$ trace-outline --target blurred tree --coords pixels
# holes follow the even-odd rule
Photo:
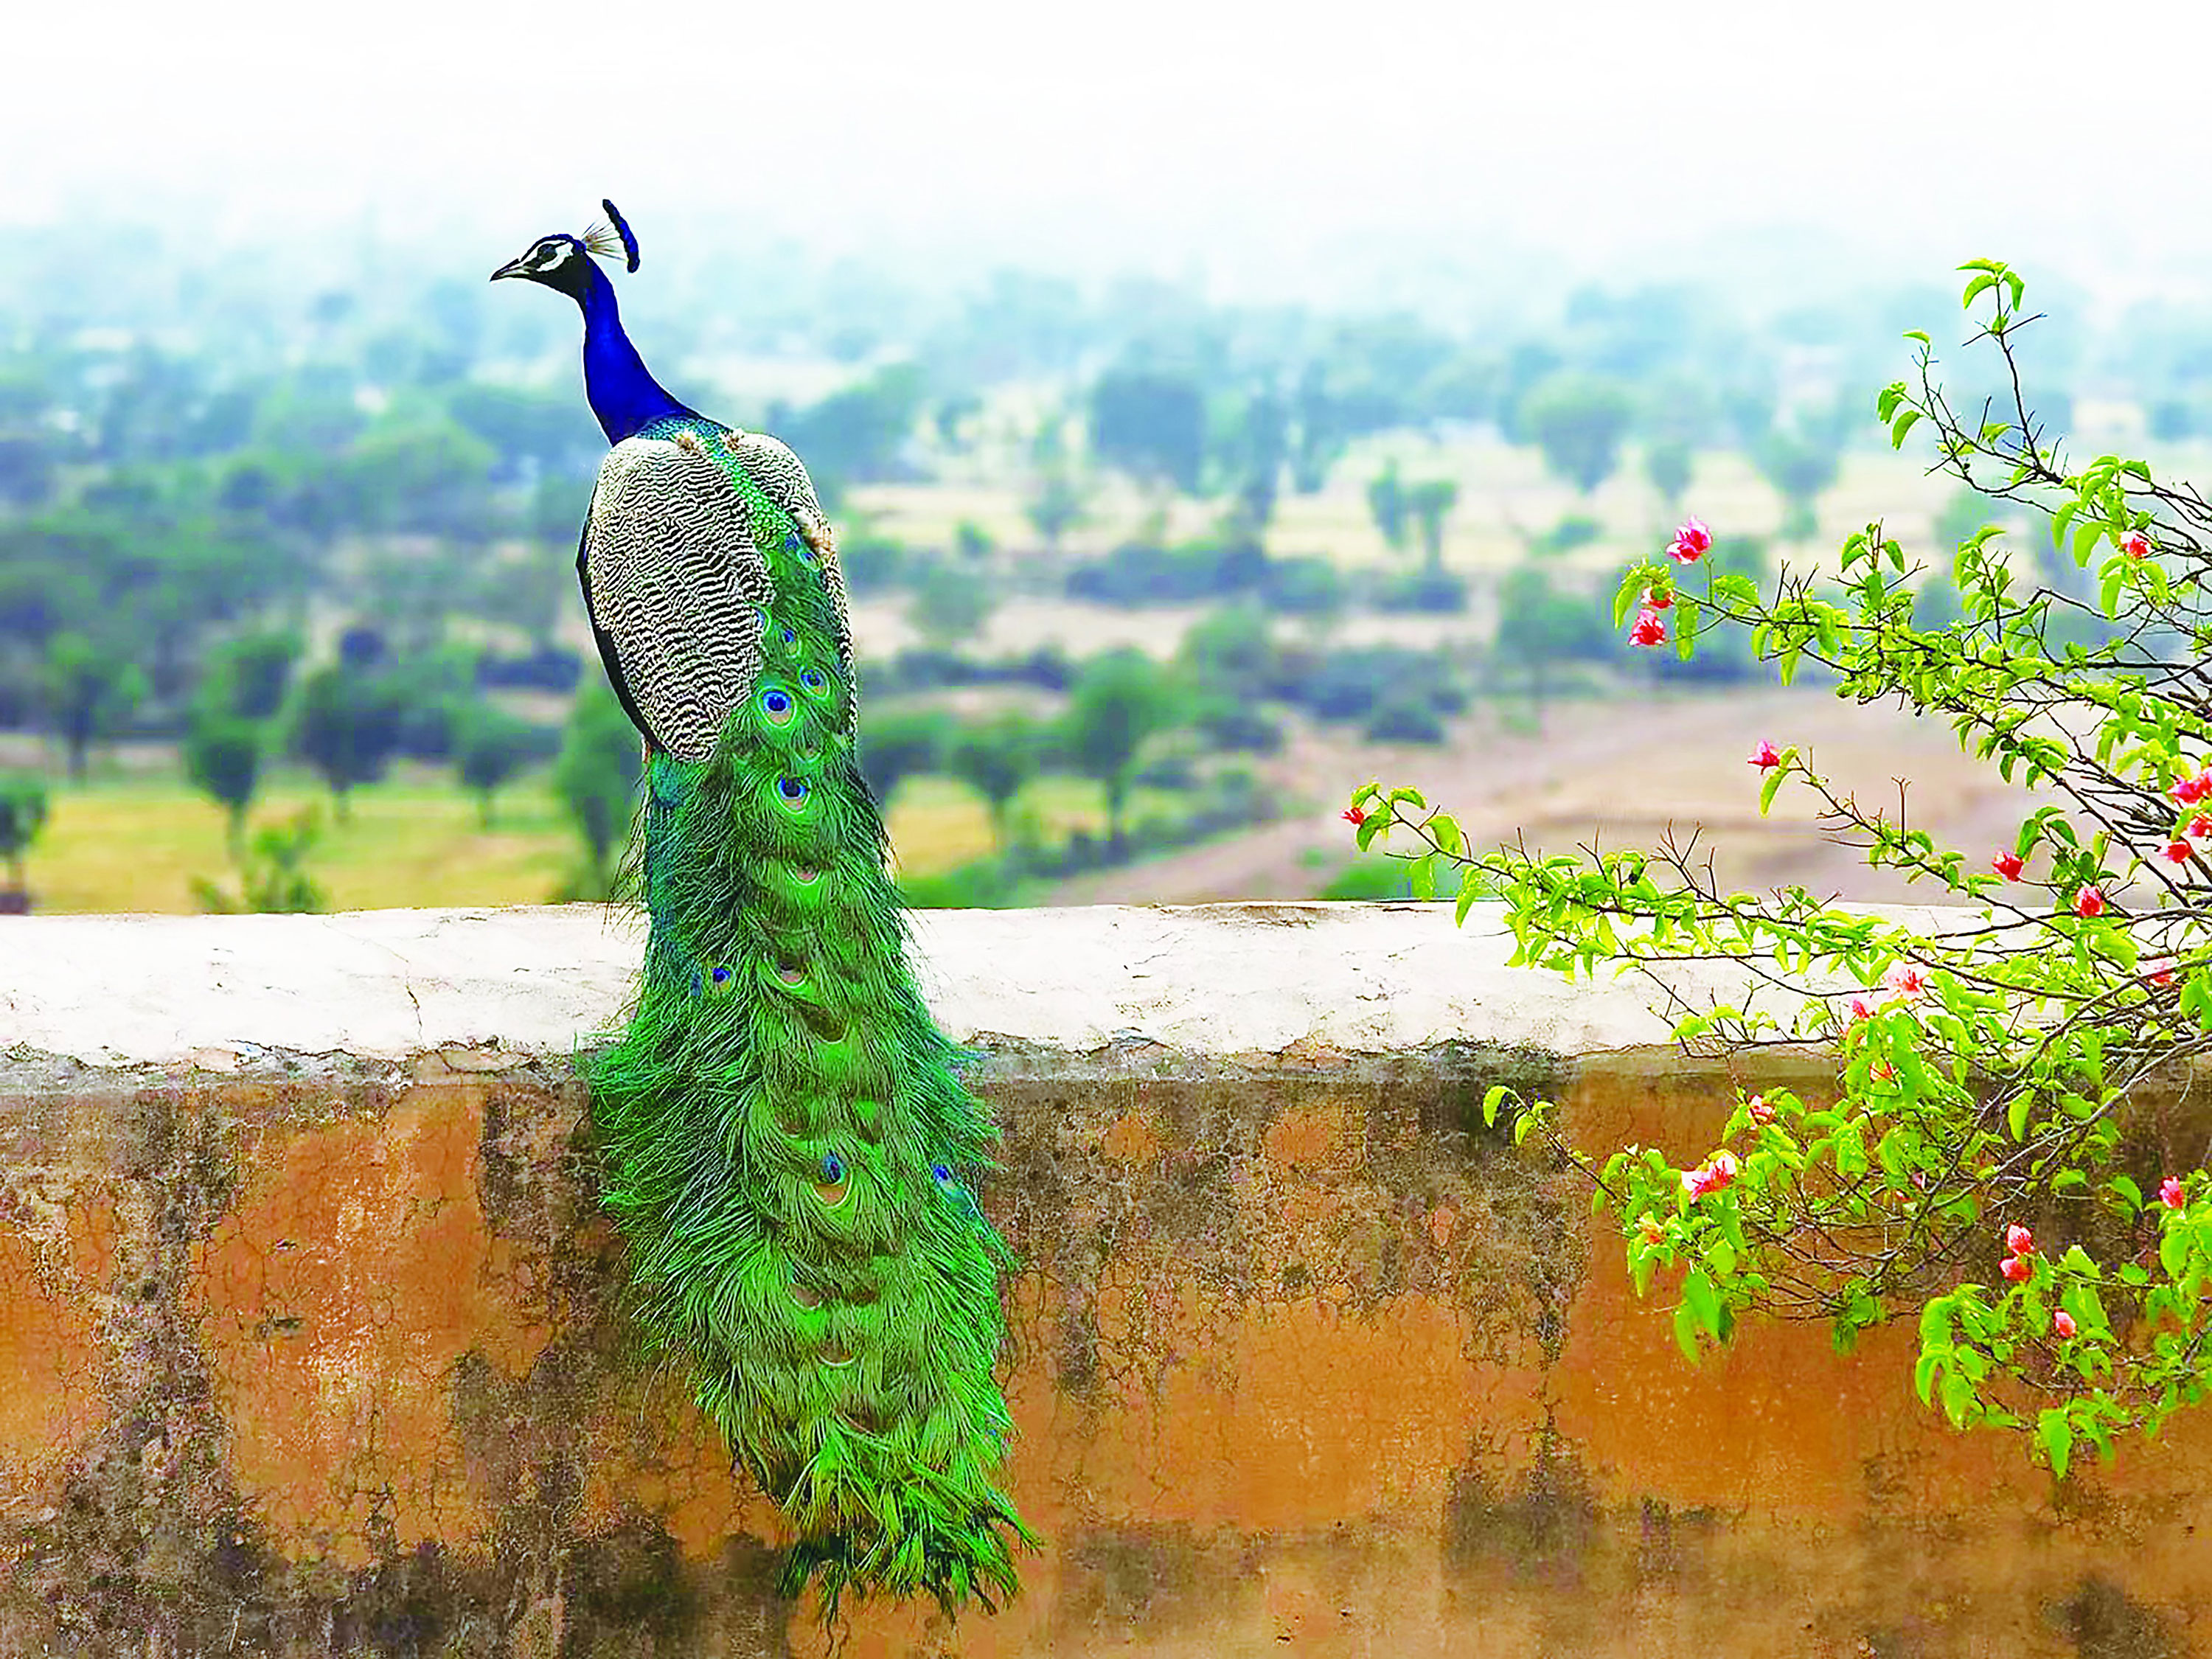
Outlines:
[[[336,815],[342,823],[350,819],[349,792],[356,787],[381,779],[399,744],[403,708],[394,686],[383,676],[363,664],[341,662],[312,673],[302,682],[293,714],[291,745],[323,778],[334,796]]]
[[[901,449],[915,429],[926,400],[926,380],[921,366],[907,362],[889,365],[804,410],[773,421],[777,435],[803,458],[825,502],[835,503],[851,485],[896,477]]]
[[[265,720],[274,717],[283,705],[291,677],[304,648],[300,635],[289,630],[263,630],[239,636],[212,647],[204,661],[202,701],[222,713],[251,720]]]
[[[1645,474],[1661,496],[1668,518],[1677,516],[1692,475],[1693,453],[1689,441],[1678,437],[1660,437],[1647,441],[1643,453]]]
[[[1123,648],[1091,659],[1074,685],[1066,717],[1068,750],[1077,769],[1102,785],[1108,814],[1109,842],[1118,852],[1126,846],[1123,819],[1131,776],[1139,753],[1150,738],[1179,724],[1180,695],[1170,676],[1153,660],[1135,648]]]
[[[1549,376],[1528,391],[1521,408],[1521,423],[1541,450],[1547,466],[1585,495],[1593,491],[1617,470],[1621,444],[1631,422],[1634,404],[1626,390],[1613,380],[1580,373],[1563,372]]]
[[[306,872],[305,861],[322,833],[319,815],[311,807],[283,823],[265,826],[255,834],[251,851],[237,858],[241,888],[234,895],[204,878],[191,878],[191,887],[203,910],[210,913],[312,914],[322,912],[328,902],[325,890]]]
[[[998,604],[996,584],[975,572],[939,560],[933,559],[917,574],[908,609],[908,619],[926,641],[944,649],[974,641]]]
[[[1554,678],[1561,665],[1572,659],[1601,654],[1609,647],[1612,639],[1599,606],[1589,596],[1564,594],[1555,590],[1541,568],[1525,563],[1507,574],[1500,587],[1498,623],[1492,649],[1501,661],[1518,665],[1523,672],[1530,709],[1540,731]]]
[[[878,803],[887,811],[900,784],[908,776],[933,773],[942,768],[955,724],[943,711],[894,709],[876,714],[868,722],[860,740],[860,767]]]
[[[1215,610],[1192,626],[1184,635],[1176,653],[1188,681],[1204,694],[1241,701],[1255,700],[1268,694],[1275,679],[1279,657],[1266,613],[1248,605]]]
[[[636,731],[603,677],[593,676],[572,707],[553,772],[553,788],[578,829],[589,856],[584,879],[570,887],[570,896],[579,898],[605,898],[612,889],[615,849],[626,839],[643,772],[642,748]]]
[[[1317,359],[1305,365],[1291,404],[1292,428],[1289,459],[1294,490],[1302,495],[1316,494],[1324,487],[1328,472],[1346,447],[1337,406],[1330,392],[1326,366]]]
[[[951,770],[983,798],[988,809],[995,845],[1002,854],[1009,845],[1008,813],[1013,799],[1040,769],[1039,734],[1034,723],[1023,715],[1009,714],[981,726],[963,729],[954,741],[947,757]]]
[[[1290,412],[1287,402],[1273,386],[1262,386],[1246,394],[1237,405],[1235,415],[1219,446],[1241,522],[1255,536],[1263,533],[1274,517],[1282,474],[1290,459]]]
[[[45,699],[55,732],[65,746],[70,779],[81,784],[85,777],[88,751],[94,743],[112,734],[143,698],[149,687],[144,673],[119,650],[97,646],[83,634],[72,631],[55,635],[49,642],[46,658]]]
[[[1432,574],[1441,572],[1444,526],[1458,501],[1460,490],[1457,482],[1448,479],[1431,479],[1418,482],[1405,490],[1405,510],[1419,529],[1426,570]]]
[[[1198,493],[1205,458],[1205,407],[1200,385],[1185,374],[1127,368],[1106,373],[1094,384],[1089,402],[1091,446],[1100,459],[1146,482],[1171,483],[1184,494]]]
[[[954,527],[954,551],[963,562],[972,566],[986,562],[995,550],[995,543],[985,530],[971,520],[963,519]]]
[[[973,392],[963,392],[940,398],[933,412],[931,421],[941,446],[957,453],[973,447],[976,425],[983,411],[982,399]]]
[[[9,884],[8,894],[15,902],[0,905],[0,914],[27,910],[24,859],[47,818],[50,797],[44,781],[24,775],[0,775],[0,860],[7,866]]]
[[[227,811],[227,840],[234,856],[239,850],[246,817],[255,795],[259,778],[264,742],[263,730],[257,721],[204,704],[194,708],[188,720],[184,747],[185,768],[192,784]]]
[[[1410,505],[1397,462],[1394,459],[1367,486],[1366,495],[1370,514],[1387,546],[1394,551],[1401,551],[1406,544]]]
[[[1024,515],[1044,539],[1048,551],[1057,552],[1066,532],[1081,523],[1087,514],[1088,495],[1076,473],[1066,439],[1065,415],[1054,414],[1041,421],[1030,445],[1030,475],[1024,501]]]
[[[586,477],[605,446],[585,405],[569,393],[470,380],[455,386],[446,397],[446,408],[461,428],[489,447],[494,477],[502,483],[531,483],[541,477]]]
[[[1792,429],[1771,430],[1753,451],[1753,462],[1784,500],[1784,514],[1781,533],[1785,539],[1807,539],[1817,533],[1815,503],[1819,495],[1835,483],[1841,465],[1841,435],[1832,422],[1815,418],[1803,422]]]
[[[0,431],[0,501],[19,508],[37,507],[49,501],[54,494],[58,469],[56,444],[46,435],[36,432]]]
[[[351,445],[339,465],[337,483],[344,522],[362,529],[483,540],[496,526],[490,491],[496,457],[492,447],[449,420],[392,420],[382,422]]]
[[[495,793],[538,755],[537,728],[487,701],[477,697],[459,703],[454,714],[453,750],[461,785],[478,797],[482,828],[493,828]]]

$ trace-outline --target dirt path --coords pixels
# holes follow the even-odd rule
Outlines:
[[[1540,735],[1511,735],[1482,715],[1459,724],[1446,748],[1376,747],[1328,737],[1310,738],[1266,768],[1269,781],[1302,807],[1276,823],[1150,863],[1076,878],[1054,891],[1054,902],[1166,902],[1311,895],[1354,853],[1349,829],[1337,816],[1352,788],[1370,777],[1417,787],[1457,817],[1473,841],[1492,844],[1524,833],[1533,846],[1563,851],[1587,843],[1653,848],[1671,828],[1679,840],[1698,828],[1724,884],[1761,889],[1792,882],[1863,902],[1936,897],[1932,888],[1911,889],[1892,872],[1868,871],[1856,850],[1835,844],[1814,820],[1809,795],[1784,787],[1770,819],[1758,817],[1756,775],[1745,760],[1762,738],[1808,749],[1814,765],[1865,802],[1896,811],[1899,778],[1905,779],[1908,821],[1979,864],[2014,831],[2031,799],[1960,754],[1947,726],[1887,708],[1842,704],[1824,692],[1769,691],[1668,700],[1641,695],[1555,708]]]

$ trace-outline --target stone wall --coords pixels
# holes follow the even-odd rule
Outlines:
[[[1675,1352],[1664,1310],[1638,1303],[1581,1188],[1480,1124],[1482,1091],[1498,1080],[1554,1092],[1577,1139],[1704,1153],[1727,1109],[1729,1079],[1676,1055],[1634,986],[1576,987],[1509,969],[1493,918],[1457,932],[1433,907],[1285,905],[932,915],[919,928],[933,998],[1007,1126],[1003,1169],[981,1195],[1024,1262],[1008,1286],[1013,1492],[1048,1542],[1011,1610],[949,1628],[927,1609],[865,1609],[842,1634],[844,1653],[1661,1656],[2212,1655],[2212,1416],[2055,1486],[2007,1441],[1949,1434],[1910,1395],[1911,1332],[1879,1331],[1840,1360],[1819,1331],[1767,1326],[1694,1370]],[[567,1056],[617,1015],[638,939],[598,912],[544,910],[205,920],[33,917],[0,932],[0,1654],[740,1655],[830,1652],[811,1609],[775,1597],[776,1516],[742,1484],[675,1382],[631,1363],[617,1243],[595,1211],[589,1118]],[[2195,1163],[2176,1103],[2148,1103],[2143,1132]]]

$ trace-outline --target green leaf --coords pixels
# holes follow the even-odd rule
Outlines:
[[[1893,450],[1900,450],[1906,435],[1923,416],[1919,410],[1908,407],[1897,416],[1891,427],[1891,438]]]
[[[1482,1109],[1483,1118],[1486,1127],[1495,1127],[1501,1103],[1513,1093],[1508,1085],[1493,1085],[1485,1094]]]
[[[1930,1351],[1923,1352],[1916,1364],[1914,1374],[1914,1388],[1923,1407],[1932,1405],[1931,1392],[1935,1377],[1945,1357],[1942,1351]]]
[[[2023,1142],[2027,1138],[2027,1119],[2033,1096],[2028,1091],[2023,1091],[2014,1096],[2007,1109],[2008,1126],[2014,1139]]]
[[[1692,1271],[1685,1279],[1682,1288],[1683,1303],[1690,1308],[1700,1328],[1717,1337],[1719,1331],[1719,1298],[1711,1279],[1701,1267]]]
[[[2065,1410],[2060,1407],[2044,1408],[2039,1414],[2037,1439],[2047,1456],[2055,1478],[2064,1480],[2069,1462],[2072,1437]]]
[[[1675,1339],[1682,1352],[1693,1365],[1698,1363],[1700,1357],[1698,1338],[1698,1328],[1694,1316],[1686,1303],[1676,1307],[1673,1322]]]
[[[1763,817],[1768,814],[1789,769],[1783,766],[1775,766],[1767,769],[1760,785],[1759,802],[1759,811]]]

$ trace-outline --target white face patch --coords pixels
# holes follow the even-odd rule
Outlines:
[[[571,258],[573,250],[568,244],[562,242],[550,242],[539,245],[529,258],[529,269],[537,273],[549,272],[556,269]]]

